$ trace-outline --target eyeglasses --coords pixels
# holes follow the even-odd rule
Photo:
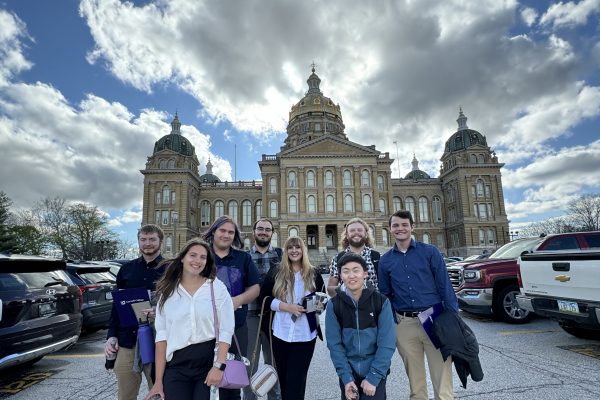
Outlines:
[[[257,227],[255,230],[259,232],[264,232],[269,233],[273,231],[273,230],[274,229],[270,228]]]

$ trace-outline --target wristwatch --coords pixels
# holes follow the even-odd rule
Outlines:
[[[226,367],[226,363],[221,363],[217,361],[216,360],[212,366],[222,371],[224,371]]]

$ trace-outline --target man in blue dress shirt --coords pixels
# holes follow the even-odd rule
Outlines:
[[[428,396],[424,358],[426,354],[435,397],[442,400],[453,399],[452,364],[451,356],[444,362],[440,350],[435,348],[420,322],[417,314],[437,304],[442,304],[445,309],[458,312],[458,303],[447,273],[447,269],[440,252],[435,246],[416,241],[411,237],[415,225],[410,211],[398,211],[389,218],[390,229],[395,239],[395,245],[381,257],[379,269],[379,291],[390,299],[398,320],[396,331],[396,344],[403,361],[410,385],[410,399],[428,400]]]

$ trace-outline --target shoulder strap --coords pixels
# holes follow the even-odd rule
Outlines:
[[[377,322],[385,300],[383,296],[378,293],[380,292],[375,291],[371,296],[371,305],[374,312],[374,316]]]
[[[216,304],[214,292],[213,280],[210,283],[212,305],[213,311],[213,319],[215,330],[215,347],[217,347],[219,342],[219,323],[217,315]],[[241,348],[238,341],[236,336],[234,332],[233,338],[237,347],[240,356],[242,355]]]
[[[341,306],[338,296],[334,296],[331,300],[333,303],[333,310],[337,320],[340,327],[340,328],[344,327],[342,325]]]
[[[269,297],[270,296],[266,296],[263,300],[261,308],[259,321],[257,329],[256,339],[254,349],[252,355],[251,361],[251,365],[254,368],[257,357],[258,347],[260,340],[261,329],[262,323],[263,313],[264,315],[265,310],[264,310],[266,302]]]

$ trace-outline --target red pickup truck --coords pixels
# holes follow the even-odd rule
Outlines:
[[[493,253],[488,259],[452,263],[447,266],[449,276],[456,293],[460,308],[465,311],[473,313],[491,315],[506,322],[515,324],[526,323],[533,317],[530,311],[520,308],[515,298],[520,292],[518,280],[518,269],[517,258],[525,252],[548,250],[572,250],[596,248],[600,248],[600,232],[579,232],[548,235],[536,238],[525,238],[512,241],[506,244]]]

